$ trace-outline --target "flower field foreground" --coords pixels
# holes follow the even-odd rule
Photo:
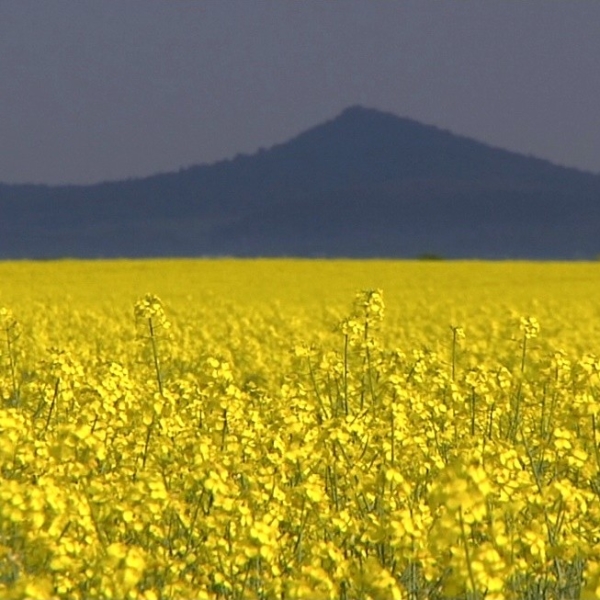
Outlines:
[[[336,262],[276,261],[141,261],[135,262],[0,263],[0,597],[8,599],[275,599],[600,598],[600,311],[597,299],[600,264]]]

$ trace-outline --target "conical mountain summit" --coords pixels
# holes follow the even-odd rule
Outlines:
[[[449,258],[518,258],[551,259],[595,258],[600,252],[600,176],[554,165],[550,162],[493,147],[429,125],[378,110],[352,106],[333,119],[316,126],[285,142],[254,154],[139,179],[84,186],[44,186],[0,185],[0,258],[192,256],[295,256],[408,258],[423,255],[437,255]]]

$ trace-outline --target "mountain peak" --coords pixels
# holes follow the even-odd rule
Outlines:
[[[448,134],[449,133],[434,126],[422,123],[418,121],[379,109],[366,107],[361,105],[351,105],[338,114],[332,121],[343,123],[347,126],[351,124],[372,128],[375,130],[388,126],[396,128],[401,126],[405,128],[409,127],[423,131],[435,131]]]
[[[342,110],[342,111],[337,118],[343,118],[347,117],[358,118],[369,116],[380,115],[392,116],[394,118],[401,118],[397,116],[379,109],[371,108],[356,104],[357,105],[351,105]]]
[[[554,257],[595,256],[600,250],[596,237],[600,224],[600,177],[496,148],[433,126],[375,109],[353,104],[331,119],[285,142],[254,154],[167,174],[105,185],[60,187],[0,186],[0,257],[99,256],[180,256],[184,255],[405,257],[428,253],[457,257]]]

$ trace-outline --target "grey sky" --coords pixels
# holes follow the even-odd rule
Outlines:
[[[355,104],[387,110],[496,145],[600,173],[600,1],[509,0],[163,0],[0,0],[0,182],[84,183],[147,175],[254,151],[285,140]]]

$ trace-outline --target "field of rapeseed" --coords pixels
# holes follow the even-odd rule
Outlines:
[[[600,317],[598,264],[240,261],[197,261],[0,263],[0,597],[8,599],[285,599],[600,598]]]

